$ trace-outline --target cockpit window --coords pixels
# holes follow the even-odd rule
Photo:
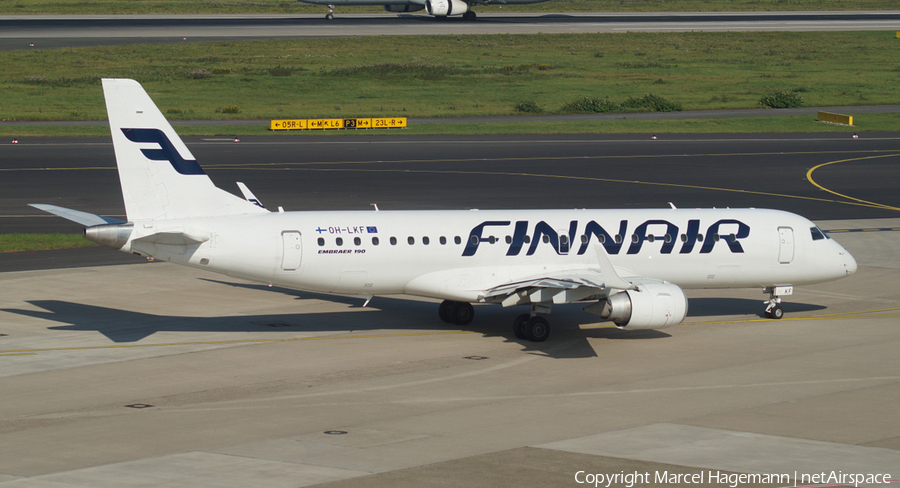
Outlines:
[[[827,238],[823,231],[817,227],[816,228],[815,226],[810,228],[811,233],[813,241],[818,240],[827,239]]]

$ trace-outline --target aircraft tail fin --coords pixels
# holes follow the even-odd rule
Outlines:
[[[159,220],[246,214],[268,212],[263,208],[216,187],[205,173],[183,142],[140,84],[131,79],[103,79],[102,82],[124,201],[128,220]]]

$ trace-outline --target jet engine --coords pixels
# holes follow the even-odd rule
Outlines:
[[[403,5],[389,4],[384,6],[385,11],[390,12],[414,12],[419,11],[424,9],[426,7],[423,5],[411,4]]]
[[[674,284],[666,282],[641,284],[634,290],[626,290],[611,295],[595,304],[585,308],[588,312],[593,313],[613,322],[620,327],[627,327],[631,329],[657,329],[682,322],[687,314],[688,304],[686,296],[681,288]]]
[[[469,10],[469,6],[465,1],[459,0],[427,0],[425,4],[427,13],[431,15],[440,17],[454,15],[460,15],[464,14]]]

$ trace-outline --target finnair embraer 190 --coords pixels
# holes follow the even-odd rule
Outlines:
[[[128,222],[45,204],[32,206],[84,225],[85,238],[122,251],[293,289],[363,297],[401,294],[440,299],[439,316],[445,322],[466,326],[474,319],[472,302],[531,307],[513,320],[515,337],[544,342],[550,330],[545,316],[555,304],[586,302],[586,310],[627,329],[660,328],[682,322],[689,306],[683,288],[763,288],[769,295],[765,310],[767,317],[782,318],[781,296],[792,294],[793,286],[832,280],[852,274],[858,267],[853,257],[809,220],[789,212],[761,209],[663,209],[432,211],[339,211],[269,212],[241,182],[242,199],[216,187],[138,82],[125,79],[102,80]]]
[[[414,12],[424,10],[430,15],[437,17],[462,16],[463,20],[470,21],[477,19],[472,7],[476,5],[488,5],[492,4],[503,5],[528,4],[544,2],[549,0],[298,0],[302,2],[328,6],[329,10],[325,18],[329,20],[333,19],[333,10],[335,5],[348,6],[373,5],[375,6],[382,5],[387,12]]]

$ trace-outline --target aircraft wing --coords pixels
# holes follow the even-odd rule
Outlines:
[[[499,285],[485,291],[485,298],[490,301],[500,301],[504,307],[515,305],[538,302],[566,303],[583,300],[589,297],[605,293],[610,289],[630,290],[635,288],[635,284],[620,277],[610,261],[608,256],[601,246],[595,246],[595,266],[566,270],[557,270],[544,275]]]
[[[560,270],[537,276],[504,284],[485,290],[484,295],[486,301],[500,302],[504,307],[538,302],[569,303],[608,293],[608,289],[631,289],[635,286],[621,279],[618,275],[609,276],[597,269],[581,268],[580,269]]]

